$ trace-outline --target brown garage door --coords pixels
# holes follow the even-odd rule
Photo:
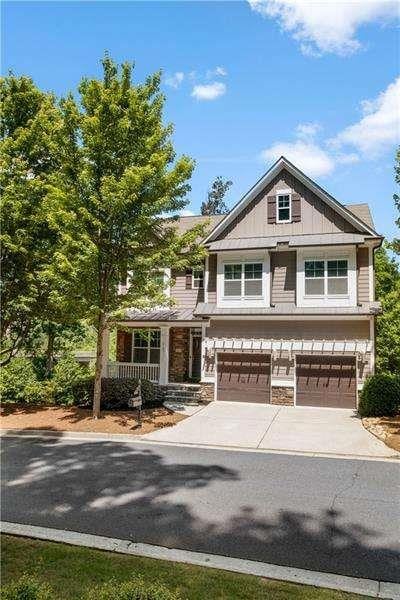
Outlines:
[[[296,360],[296,405],[303,406],[314,406],[344,408],[356,408],[356,366],[354,357],[344,356],[325,356],[297,355]]]
[[[270,399],[270,381],[271,359],[270,355],[264,354],[240,353],[218,353],[217,370],[217,400],[251,402],[268,403]]]

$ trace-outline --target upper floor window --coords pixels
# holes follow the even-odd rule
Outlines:
[[[305,296],[340,296],[348,294],[348,263],[347,259],[322,260],[318,259],[316,260],[306,260],[304,265],[305,277]]]
[[[204,286],[204,270],[201,268],[194,268],[192,272],[192,289],[202,289]]]
[[[278,194],[277,197],[277,204],[276,202],[277,212],[276,219],[277,223],[286,223],[291,221],[291,201],[290,194]]]
[[[224,297],[231,297],[244,298],[262,297],[262,275],[263,267],[262,263],[229,263],[224,265]]]
[[[150,330],[135,330],[133,338],[133,362],[136,363],[159,364],[160,360],[160,331],[156,329]]]

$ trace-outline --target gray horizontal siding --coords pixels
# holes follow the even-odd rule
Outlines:
[[[171,296],[176,302],[178,307],[187,308],[194,308],[198,302],[204,302],[204,290],[194,289],[186,289],[186,272],[173,270],[172,269],[171,276],[175,283],[171,288]]]
[[[208,293],[208,301],[211,303],[217,303],[217,254],[209,254],[209,270]]]
[[[369,302],[369,248],[358,248],[357,253],[357,269],[358,275],[357,279],[358,293],[358,302],[363,303]]]
[[[287,303],[295,303],[296,299],[296,252],[292,251],[288,251],[284,252],[271,252],[271,272],[272,276],[271,299],[272,304]]]

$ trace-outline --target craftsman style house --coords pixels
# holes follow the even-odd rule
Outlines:
[[[108,372],[110,376],[147,378],[164,386],[179,383],[196,383],[205,400],[257,402],[330,407],[356,407],[358,391],[366,378],[374,369],[374,321],[380,305],[374,301],[374,250],[382,244],[382,238],[375,230],[367,204],[343,205],[282,156],[235,206],[228,214],[211,217],[211,229],[203,242],[208,251],[203,269],[183,272],[166,269],[173,283],[168,292],[176,302],[176,307],[144,313],[129,312],[117,335],[117,362],[109,365]],[[181,232],[206,218],[200,217],[181,217],[179,227]]]

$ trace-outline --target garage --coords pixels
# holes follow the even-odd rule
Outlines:
[[[224,401],[253,402],[256,403],[268,403],[270,399],[271,369],[271,355],[259,353],[258,354],[237,352],[238,353],[229,352],[231,353],[219,352],[217,359],[217,399]]]
[[[356,408],[356,364],[355,357],[349,356],[296,355],[296,406],[303,406],[342,408]]]

